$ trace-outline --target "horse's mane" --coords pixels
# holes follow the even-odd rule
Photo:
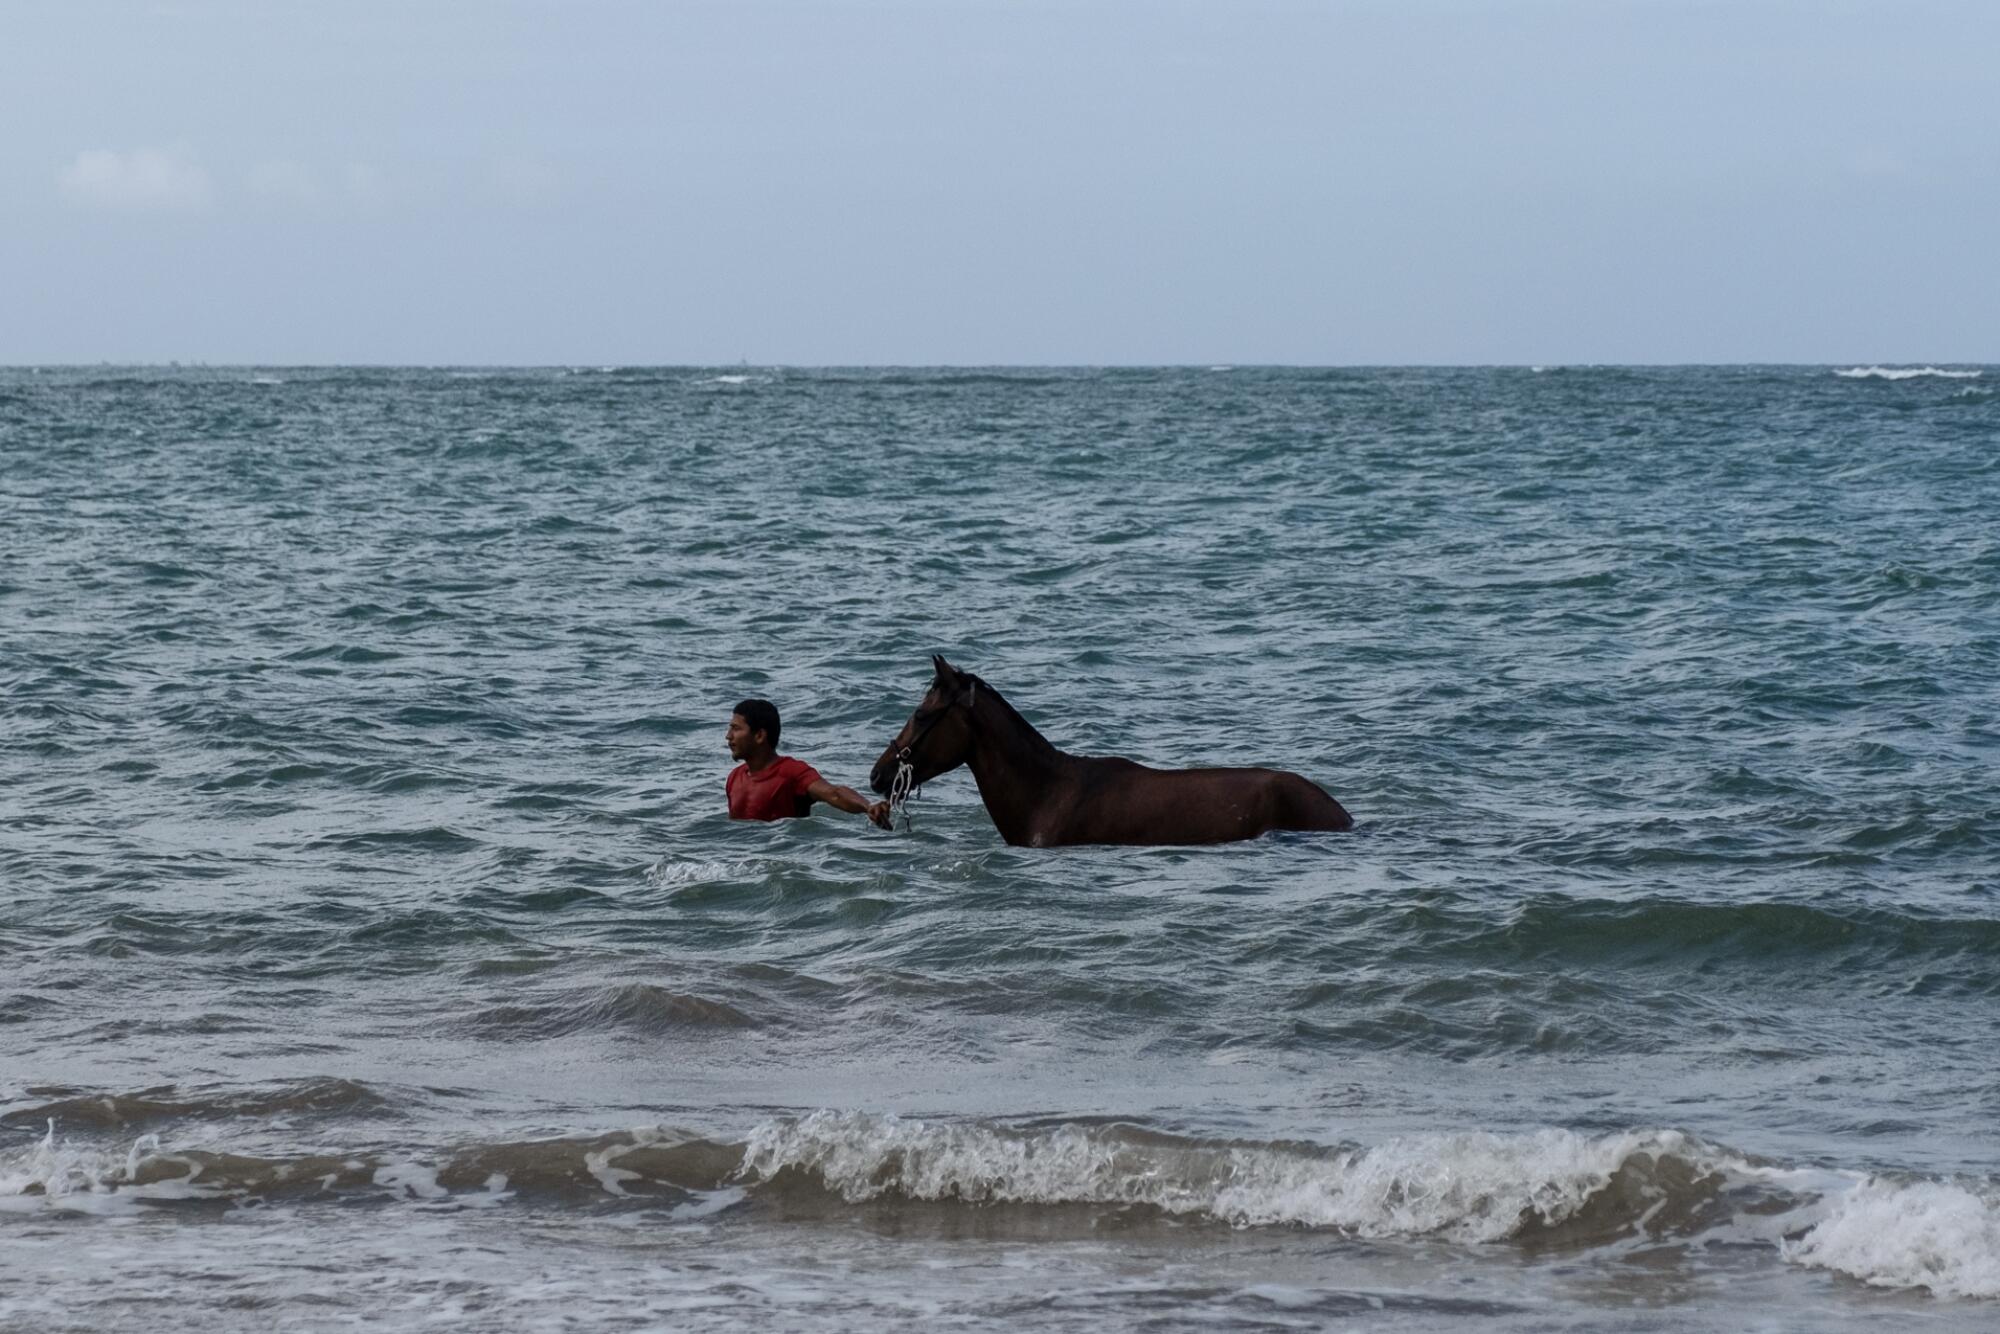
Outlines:
[[[1032,743],[1052,754],[1062,753],[1016,710],[1000,691],[994,688],[982,678],[974,674],[963,673],[982,693],[991,697],[1027,737],[1031,738]]]

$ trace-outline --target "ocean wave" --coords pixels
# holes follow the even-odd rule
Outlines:
[[[69,1127],[117,1129],[182,1120],[242,1117],[270,1118],[379,1113],[391,1109],[391,1099],[370,1086],[348,1079],[324,1077],[257,1090],[208,1092],[169,1085],[128,1094],[93,1093],[82,1090],[46,1089],[37,1091],[44,1100],[0,1114],[0,1127],[38,1127],[53,1122]]]
[[[161,1156],[158,1135],[140,1136],[122,1153],[76,1147],[57,1139],[56,1123],[51,1118],[46,1137],[24,1153],[0,1154],[0,1214],[48,1210],[75,1213],[133,1213],[141,1201],[191,1198],[179,1179],[155,1190],[153,1182],[140,1183],[141,1168]]]
[[[1872,1178],[1834,1202],[1827,1217],[1799,1237],[1780,1242],[1780,1253],[1791,1263],[1839,1271],[1877,1287],[1926,1289],[1939,1297],[2000,1299],[2000,1192],[1947,1181],[1895,1182]]]
[[[769,1122],[753,1130],[733,1179],[776,1185],[792,1180],[856,1203],[887,1198],[980,1205],[1139,1206],[1239,1227],[1296,1226],[1376,1239],[1423,1239],[1568,1250],[1617,1245],[1634,1238],[1770,1245],[1790,1263],[1838,1269],[1876,1286],[1925,1290],[1939,1297],[2000,1297],[2000,1184],[1922,1180],[1894,1183],[1862,1173],[1785,1167],[1665,1128],[1588,1135],[1564,1129],[1412,1135],[1369,1147],[1195,1140],[1119,1126],[1065,1126],[1026,1133],[982,1124],[932,1123],[850,1113],[819,1112],[800,1119]]]
[[[816,380],[829,383],[853,383],[867,386],[954,389],[977,386],[1012,388],[1047,387],[1094,378],[1092,372],[1081,370],[1054,374],[1039,368],[985,369],[939,367],[826,372],[815,375]]]
[[[758,1127],[746,1146],[740,1175],[752,1181],[777,1182],[801,1175],[851,1203],[883,1197],[987,1204],[1143,1206],[1239,1226],[1296,1225],[1370,1237],[1439,1237],[1462,1242],[1492,1242],[1560,1227],[1623,1174],[1706,1182],[1716,1177],[1713,1151],[1677,1131],[1636,1131],[1594,1138],[1559,1129],[1520,1135],[1479,1133],[1398,1138],[1368,1149],[1191,1140],[1115,1127],[1065,1126],[1046,1132],[1018,1133],[983,1125],[936,1124],[889,1117],[823,1112]],[[1659,1174],[1662,1162],[1678,1165],[1679,1173]]]
[[[759,1020],[726,1002],[676,992],[646,983],[630,983],[601,988],[570,998],[543,1004],[512,1004],[481,1011],[462,1021],[461,1027],[478,1036],[535,1039],[619,1029],[654,1034],[710,1029],[745,1029],[759,1026]]]
[[[1612,900],[1540,895],[1526,900],[1505,921],[1463,921],[1426,911],[1410,923],[1426,935],[1429,950],[1486,962],[1502,959],[1619,959],[1634,963],[1662,963],[1680,967],[1715,958],[1757,960],[1766,969],[1789,962],[1853,957],[1879,964],[1924,961],[1950,964],[1952,984],[1979,995],[2000,989],[2000,919],[1917,914],[1888,908],[1825,906],[1785,902],[1699,903],[1664,899]]]
[[[1400,1137],[1372,1147],[1198,1139],[1112,1123],[1030,1129],[824,1111],[760,1123],[742,1144],[721,1143],[661,1127],[593,1137],[462,1145],[431,1154],[378,1151],[263,1157],[206,1149],[169,1150],[154,1133],[120,1150],[76,1146],[60,1138],[56,1123],[28,1152],[0,1158],[0,1195],[59,1209],[107,1210],[109,1199],[238,1201],[318,1198],[444,1201],[468,1192],[590,1205],[741,1189],[746,1198],[898,1206],[1144,1211],[1239,1228],[1296,1227],[1374,1238],[1433,1238],[1468,1244],[1592,1245],[1635,1235],[1686,1235],[1727,1219],[1738,1204],[1764,1200],[1760,1170],[1749,1160],[1674,1130],[1637,1130],[1592,1136],[1557,1128],[1518,1134],[1466,1133]]]
[[[1945,369],[1932,366],[1914,367],[1886,367],[1874,366],[1837,369],[1832,373],[1841,378],[1858,379],[1873,378],[1895,381],[1927,377],[1954,379],[1971,379],[1980,377],[1984,371],[1977,369]]]
[[[131,1213],[143,1205],[167,1202],[202,1202],[227,1206],[314,1200],[478,1204],[529,1197],[554,1203],[584,1204],[633,1199],[682,1203],[704,1193],[740,1189],[729,1180],[741,1162],[740,1146],[719,1144],[661,1129],[642,1129],[604,1136],[455,1146],[432,1154],[404,1151],[315,1152],[289,1156],[260,1156],[210,1149],[169,1149],[158,1133],[140,1136],[122,1149],[75,1144],[52,1119],[44,1136],[27,1149],[0,1153],[0,1212]]]
[[[1791,1264],[1836,1270],[1876,1286],[1923,1290],[1944,1298],[2000,1298],[2000,1183],[1926,1179],[1893,1181],[1875,1174],[1774,1165],[1673,1129],[1636,1129],[1592,1135],[1565,1129],[1409,1135],[1371,1146],[1191,1138],[1123,1124],[1066,1124],[1025,1129],[983,1122],[936,1122],[854,1112],[823,1111],[759,1123],[739,1145],[658,1126],[590,1137],[459,1145],[428,1154],[401,1149],[259,1157],[207,1149],[169,1150],[151,1133],[120,1149],[80,1147],[60,1138],[55,1124],[29,1149],[0,1154],[0,1212],[128,1213],[142,1206],[196,1202],[222,1206],[324,1200],[474,1209],[527,1199],[558,1206],[671,1208],[675,1217],[704,1216],[741,1206],[954,1209],[1053,1211],[1055,1218],[1138,1213],[1234,1228],[1291,1227],[1362,1238],[1578,1251],[1639,1241],[1764,1246]]]

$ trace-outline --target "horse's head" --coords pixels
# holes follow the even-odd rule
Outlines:
[[[958,671],[940,656],[933,655],[935,675],[931,685],[896,737],[888,745],[870,770],[870,786],[877,794],[890,795],[900,763],[907,762],[913,771],[907,785],[915,787],[966,762],[972,743],[971,706],[976,696],[976,678]]]

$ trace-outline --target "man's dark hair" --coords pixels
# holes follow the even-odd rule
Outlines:
[[[766,732],[773,747],[778,744],[781,731],[780,715],[776,707],[767,700],[753,698],[744,700],[735,706],[733,712],[741,717],[753,733],[759,730]]]

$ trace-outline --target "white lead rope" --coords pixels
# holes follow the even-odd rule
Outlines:
[[[899,757],[897,769],[893,777],[889,795],[890,817],[892,827],[897,814],[902,813],[905,832],[909,832],[911,827],[910,818],[905,807],[912,794],[914,779],[914,766],[909,759]]]

